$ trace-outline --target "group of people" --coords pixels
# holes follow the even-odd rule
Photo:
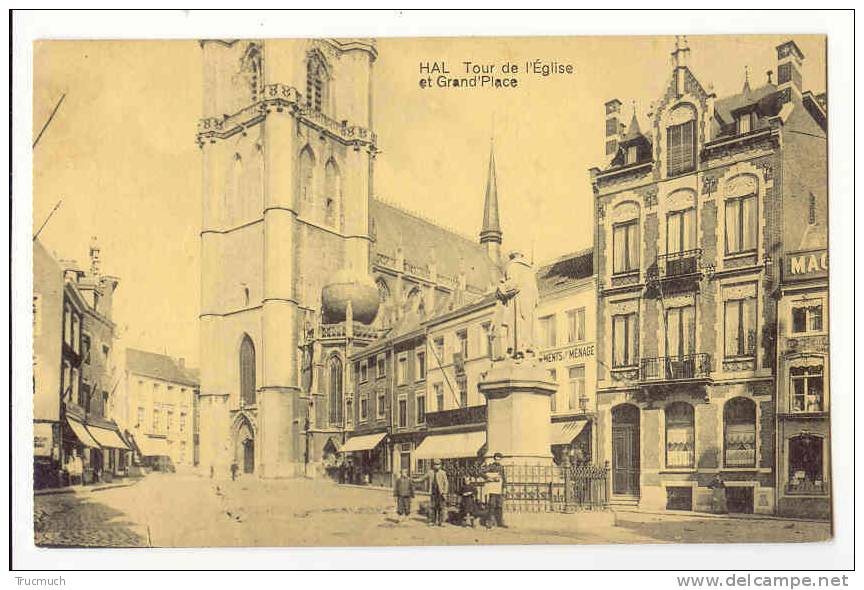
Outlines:
[[[459,519],[462,523],[473,527],[478,519],[485,522],[487,528],[498,527],[505,527],[503,516],[503,490],[505,482],[505,473],[501,461],[504,456],[500,453],[495,453],[491,461],[481,467],[477,477],[467,478],[460,484],[459,495]],[[428,516],[428,525],[433,526],[444,526],[448,511],[448,498],[451,484],[440,459],[433,459],[432,468],[416,483],[428,483],[430,498]],[[411,513],[411,503],[415,490],[415,481],[408,474],[407,470],[403,469],[393,485],[399,519],[404,520]]]

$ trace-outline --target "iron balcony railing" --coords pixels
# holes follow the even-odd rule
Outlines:
[[[702,254],[702,250],[697,248],[683,251],[658,255],[656,269],[652,269],[651,273],[662,279],[678,278],[696,274],[701,271],[700,265]]]
[[[708,378],[711,372],[711,356],[707,353],[696,353],[686,355],[648,358],[642,358],[640,368],[640,381],[669,381],[703,379]]]

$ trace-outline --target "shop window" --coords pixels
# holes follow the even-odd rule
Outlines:
[[[693,507],[692,496],[692,487],[666,487],[667,498],[666,509],[669,510],[675,510],[692,511]]]
[[[724,306],[725,314],[725,346],[724,351],[726,357],[747,356],[754,356],[756,348],[756,297],[748,297],[743,299],[730,299],[726,301]]]
[[[695,464],[695,432],[694,409],[690,404],[683,402],[676,402],[666,406],[665,411],[666,433],[666,466],[672,468],[692,468]]]
[[[695,119],[680,124],[667,127],[668,175],[672,176],[694,171],[696,164]]]
[[[637,364],[638,360],[638,315],[634,313],[613,316],[612,329],[612,344],[613,368],[633,366]]]
[[[639,227],[638,220],[634,219],[629,221],[615,224],[613,228],[613,273],[617,274],[635,271],[639,269]]]
[[[725,240],[726,254],[731,255],[750,252],[756,249],[757,241],[757,201],[755,193],[744,196],[727,199],[725,203]]]
[[[789,465],[787,491],[791,493],[806,494],[821,494],[827,492],[827,487],[823,475],[823,439],[817,435],[802,434],[788,439],[788,459]]]
[[[739,397],[728,401],[724,407],[724,466],[729,467],[756,467],[756,404],[751,400]]]
[[[793,304],[792,311],[792,333],[799,334],[813,332],[822,332],[823,328],[823,308],[821,300],[811,302],[802,302]]]
[[[790,372],[790,377],[792,392],[792,412],[824,412],[824,393],[823,366],[807,366],[805,367],[791,367]]]

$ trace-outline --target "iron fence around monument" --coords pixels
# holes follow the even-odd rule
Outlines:
[[[609,489],[609,462],[603,465],[586,463],[575,465],[528,465],[512,464],[503,466],[504,472],[503,498],[505,512],[573,512],[587,510],[603,510],[608,507]],[[451,463],[445,462],[444,468],[447,473],[450,486],[448,502],[457,506],[464,491],[475,489],[482,498],[483,467],[477,464]]]

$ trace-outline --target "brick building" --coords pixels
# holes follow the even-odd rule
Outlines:
[[[719,97],[689,68],[686,38],[678,38],[672,55],[674,64],[665,91],[642,118],[634,111],[629,125],[623,125],[620,100],[605,103],[607,164],[591,170],[595,198],[595,244],[597,255],[598,452],[601,459],[611,461],[613,500],[650,509],[711,510],[714,487],[722,487],[730,511],[772,513],[776,510],[777,452],[776,448],[778,299],[781,285],[780,267],[788,250],[798,248],[800,241],[791,238],[794,211],[809,200],[827,202],[824,103],[802,88],[802,54],[793,40],[777,47],[776,83],[771,72],[766,83],[752,86],[748,77],[738,94]]]

